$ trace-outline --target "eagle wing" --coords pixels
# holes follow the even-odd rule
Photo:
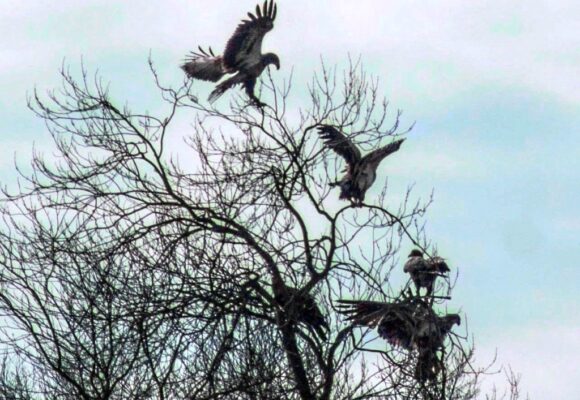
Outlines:
[[[431,270],[442,273],[449,272],[450,270],[449,266],[447,264],[443,258],[439,257],[433,257],[429,262]]]
[[[208,81],[217,82],[225,73],[221,56],[216,56],[211,48],[211,46],[207,52],[200,47],[198,48],[200,52],[191,52],[190,56],[181,67],[189,77]]]
[[[240,23],[232,36],[228,41],[224,53],[224,64],[226,68],[235,70],[251,68],[261,62],[261,48],[263,39],[266,33],[270,31],[273,27],[273,23],[277,12],[277,6],[273,0],[265,0],[261,10],[259,4],[256,8],[256,15],[248,13],[249,19],[244,20]]]
[[[338,301],[341,304],[338,306],[339,312],[347,316],[347,320],[359,325],[367,326],[372,328],[376,327],[385,313],[389,311],[392,305],[388,303],[377,302],[373,301],[340,300]]]
[[[338,154],[344,158],[351,168],[361,160],[361,154],[358,148],[346,135],[329,125],[322,125],[317,128],[320,136],[324,141],[325,145],[333,150]]]
[[[413,256],[415,257],[410,257],[407,261],[404,266],[404,271],[405,273],[409,273],[412,275],[416,273],[421,271],[425,271],[428,267],[426,262],[423,258],[418,256]]]
[[[399,150],[401,145],[405,139],[401,139],[393,142],[385,146],[375,150],[371,152],[364,157],[361,162],[365,167],[369,167],[374,170],[375,170],[383,159],[389,155]]]
[[[415,323],[413,313],[414,307],[406,303],[386,303],[371,301],[361,301],[339,300],[339,312],[348,316],[347,320],[352,322],[357,325],[367,326],[371,328],[378,327],[377,331],[381,337],[389,342],[392,346],[399,346],[409,349],[412,347],[415,334]]]

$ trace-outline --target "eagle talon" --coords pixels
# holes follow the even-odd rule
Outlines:
[[[256,107],[261,109],[265,107],[267,104],[258,100],[254,100],[253,102]]]

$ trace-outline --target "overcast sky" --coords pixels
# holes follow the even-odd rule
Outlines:
[[[580,399],[577,359],[580,355],[579,268],[577,255],[580,245],[580,4],[577,0],[481,1],[340,0],[314,1],[280,0],[275,29],[265,38],[264,49],[279,54],[283,68],[273,74],[277,80],[288,76],[293,68],[298,85],[304,85],[323,56],[328,64],[347,65],[348,55],[360,56],[370,72],[380,77],[382,90],[394,107],[403,109],[406,123],[417,123],[396,163],[383,163],[380,174],[396,177],[398,182],[415,183],[418,193],[428,193],[435,187],[435,203],[429,212],[429,232],[441,252],[461,272],[452,303],[467,313],[481,362],[490,361],[496,348],[500,360],[522,374],[522,389],[536,399]],[[50,138],[43,125],[26,107],[26,94],[36,87],[42,90],[59,87],[58,70],[64,60],[77,68],[82,56],[85,66],[110,81],[115,100],[137,109],[155,107],[156,94],[146,62],[150,52],[163,78],[179,82],[183,77],[177,67],[187,52],[199,45],[211,45],[220,52],[238,22],[256,4],[254,0],[227,1],[171,0],[159,1],[59,0],[0,0],[0,175],[2,182],[14,181],[13,156],[24,163],[29,157],[33,142],[39,150],[50,149]]]

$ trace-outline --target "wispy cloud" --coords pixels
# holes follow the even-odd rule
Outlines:
[[[281,54],[283,75],[294,65],[297,76],[308,77],[322,56],[331,64],[344,62],[348,53],[361,56],[370,72],[381,77],[382,87],[394,106],[406,109],[405,117],[419,122],[400,152],[382,163],[378,183],[391,176],[404,189],[409,182],[417,182],[418,190],[429,192],[435,186],[437,201],[429,217],[438,243],[444,242],[446,254],[462,268],[455,305],[465,296],[465,312],[480,316],[478,328],[496,332],[516,326],[521,321],[498,320],[494,307],[506,307],[505,315],[538,320],[548,311],[568,315],[572,312],[559,307],[578,294],[564,291],[580,279],[571,261],[577,257],[578,207],[578,119],[572,118],[580,101],[580,36],[578,30],[580,3],[575,0],[532,0],[524,2],[384,0],[280,1],[277,28],[265,38],[264,48]],[[47,139],[39,123],[24,122],[35,118],[25,107],[25,93],[38,84],[42,89],[59,85],[57,71],[65,57],[75,66],[82,55],[90,70],[101,69],[121,101],[143,101],[154,89],[144,61],[151,50],[164,76],[183,78],[177,66],[188,51],[201,44],[221,51],[240,19],[257,4],[256,0],[239,1],[169,0],[164,2],[97,0],[30,1],[0,0],[0,132],[2,140],[0,159],[3,181],[9,179],[15,151],[20,159],[28,159],[32,142]],[[510,331],[479,348],[485,353],[499,347],[501,358],[523,374],[523,385],[534,398],[577,398],[570,366],[576,365],[572,354],[579,354],[577,325],[552,328],[538,325]],[[174,130],[169,147],[188,166],[193,166],[181,139],[190,129],[186,120]],[[534,292],[541,285],[543,300],[535,299]],[[516,301],[502,300],[503,290]],[[545,276],[548,263],[555,273]]]
[[[508,82],[555,95],[566,101],[579,102],[580,75],[575,72],[580,56],[580,38],[577,32],[577,18],[580,14],[580,3],[569,0],[560,1],[557,5],[541,0],[532,0],[524,4],[480,1],[428,1],[416,2],[365,0],[355,2],[342,0],[331,2],[281,2],[277,28],[266,40],[265,47],[276,49],[289,64],[299,66],[322,55],[332,60],[343,59],[345,53],[362,54],[365,60],[381,63],[380,73],[400,95],[412,96],[420,86],[430,89],[430,97],[441,98],[470,84]],[[234,3],[222,1],[208,6],[207,2],[170,0],[162,4],[145,1],[122,3],[111,1],[72,2],[68,0],[60,3],[4,1],[0,4],[0,27],[6,52],[21,51],[25,60],[34,54],[37,61],[60,62],[64,56],[76,56],[93,52],[146,51],[150,49],[171,53],[177,57],[199,44],[211,45],[220,50],[238,22],[256,3],[252,0]],[[13,61],[19,57],[2,57]],[[14,66],[11,62],[4,61],[5,65]]]

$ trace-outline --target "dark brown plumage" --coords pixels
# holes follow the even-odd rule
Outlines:
[[[408,259],[404,266],[404,272],[409,273],[418,293],[422,287],[426,288],[428,297],[432,294],[435,281],[438,276],[442,276],[450,271],[449,267],[446,263],[443,258],[438,257],[434,257],[430,259],[424,259],[423,254],[420,250],[414,249],[409,255]]]
[[[382,160],[399,149],[405,139],[400,139],[362,156],[358,147],[344,134],[331,125],[322,125],[318,127],[318,133],[327,147],[333,150],[339,155],[344,158],[347,163],[345,175],[338,181],[331,184],[333,186],[340,186],[341,192],[339,198],[345,200],[350,200],[352,203],[360,206],[364,200],[365,194],[375,181],[377,169]]]
[[[341,313],[347,315],[347,320],[352,322],[356,325],[366,326],[372,328],[376,328],[380,336],[389,342],[392,346],[399,346],[409,350],[413,348],[413,343],[414,333],[416,329],[416,322],[414,316],[416,312],[417,305],[412,302],[403,301],[401,302],[388,303],[372,301],[339,300],[339,308]]]
[[[392,345],[409,350],[417,350],[418,354],[415,376],[420,382],[429,379],[435,379],[440,368],[441,362],[436,353],[443,347],[445,339],[455,324],[460,324],[461,320],[458,314],[449,314],[439,317],[426,302],[416,298],[409,298],[391,303],[368,301],[346,300],[339,300],[339,308],[341,313],[347,315],[347,320],[353,322],[353,324],[376,328],[379,335]]]
[[[442,367],[442,361],[437,357],[437,353],[429,349],[425,349],[419,352],[415,369],[414,376],[417,381],[422,382],[435,380],[438,374]]]
[[[296,321],[303,323],[313,330],[324,341],[326,341],[329,328],[325,318],[312,295],[301,290],[284,285],[281,283],[274,287],[275,300],[285,311],[289,315]]]
[[[434,380],[443,366],[443,363],[437,353],[443,347],[445,339],[455,324],[460,325],[461,321],[459,314],[448,314],[442,317],[432,314],[425,317],[418,328],[417,336],[415,340],[418,352],[418,356],[415,371],[415,378],[420,382],[424,382],[427,380]]]
[[[238,84],[242,84],[251,100],[258,106],[265,105],[254,95],[254,90],[257,79],[268,65],[273,64],[279,69],[280,63],[278,56],[273,53],[262,54],[261,50],[263,38],[272,28],[277,12],[277,6],[273,0],[265,0],[262,7],[256,5],[256,14],[248,13],[249,19],[242,21],[238,26],[226,45],[223,56],[216,56],[211,49],[206,51],[199,47],[199,52],[192,52],[189,59],[181,67],[189,77],[207,81],[218,82],[225,74],[236,74],[216,86],[209,97],[209,101],[213,102],[229,89]]]

